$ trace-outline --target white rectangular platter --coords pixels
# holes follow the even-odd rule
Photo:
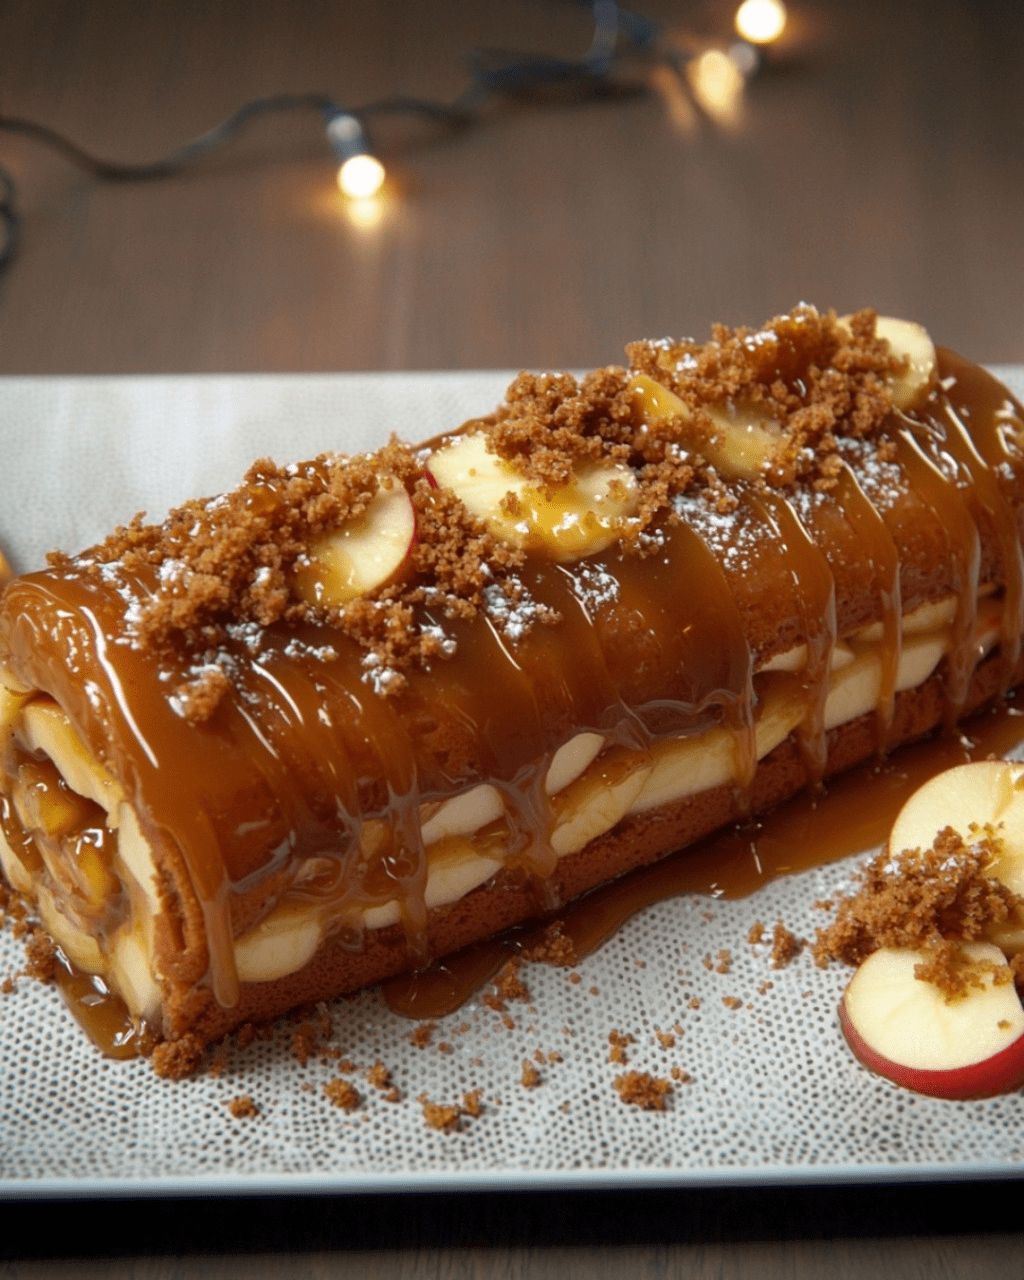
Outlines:
[[[375,990],[332,1005],[331,1056],[301,1065],[292,1050],[294,1026],[283,1022],[275,1037],[226,1054],[225,1070],[174,1084],[157,1078],[144,1061],[113,1062],[93,1050],[53,989],[22,977],[0,999],[0,1197],[586,1187],[1020,1176],[1024,1166],[1024,1096],[955,1104],[904,1093],[860,1069],[843,1044],[834,1010],[847,973],[817,969],[806,953],[782,971],[771,970],[766,946],[746,941],[755,919],[810,935],[823,920],[813,904],[848,882],[855,860],[781,880],[743,901],[681,896],[645,910],[574,971],[537,965],[523,967],[530,1001],[509,1004],[505,1015],[476,998],[438,1024],[424,1048],[411,1042],[415,1024],[388,1011]],[[78,550],[144,508],[154,519],[182,499],[229,489],[259,455],[285,462],[327,451],[371,448],[395,432],[411,440],[427,438],[495,407],[510,376],[504,372],[439,374],[0,379],[0,543],[20,571],[37,567],[48,549]],[[692,1079],[675,1083],[665,1112],[647,1112],[621,1102],[612,1081],[627,1068],[670,1079],[673,1066]],[[427,1127],[420,1098],[447,1105],[479,1088],[482,1109],[450,1133]],[[338,1076],[340,1059],[350,1059],[362,1103],[351,1113],[332,1106],[322,1086]],[[22,949],[9,930],[0,931],[0,981],[22,967]],[[387,1066],[401,1098],[390,1102],[364,1078],[375,1061]],[[612,1031],[628,1037],[626,1066],[609,1061]],[[1024,391],[1024,367],[997,370],[1019,395]],[[250,1097],[259,1114],[235,1118],[228,1104]],[[703,963],[723,950],[732,956],[727,974]],[[523,1061],[535,1065],[540,1081],[525,1087]]]

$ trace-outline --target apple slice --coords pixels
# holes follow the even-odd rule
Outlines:
[[[1024,1012],[1002,953],[989,943],[966,943],[961,948],[970,961],[997,965],[998,979],[991,971],[984,973],[982,986],[971,988],[966,996],[948,1002],[939,987],[915,977],[914,967],[926,958],[922,951],[883,948],[870,955],[855,972],[840,1003],[840,1024],[852,1051],[867,1068],[901,1086],[923,1094],[950,1100],[983,1098],[1010,1091],[1024,1084]]]
[[[545,777],[545,790],[548,796],[552,796],[560,792],[583,773],[596,758],[605,745],[605,736],[592,732],[585,732],[576,735],[560,747],[554,754]]]
[[[636,398],[643,423],[655,427],[670,419],[681,421],[686,445],[707,459],[727,478],[755,479],[777,463],[781,468],[787,445],[781,425],[771,413],[758,405],[708,405],[705,409],[713,424],[713,434],[687,433],[685,427],[694,418],[687,405],[673,392],[645,374],[637,374],[631,379],[630,389]]]
[[[387,583],[405,563],[415,539],[416,517],[411,498],[402,484],[389,477],[384,479],[362,515],[319,539],[310,549],[309,562],[295,572],[294,585],[298,595],[309,603],[330,607],[338,607]]]
[[[483,432],[458,437],[431,454],[426,471],[435,484],[453,491],[471,513],[484,521],[496,537],[563,562],[598,553],[616,540],[624,521],[637,512],[639,488],[633,471],[624,465],[607,462],[580,465],[572,481],[549,494],[504,459],[489,451]]]
[[[996,830],[1001,842],[999,852],[985,873],[998,880],[1016,894],[1024,896],[1024,764],[1000,760],[988,760],[959,765],[934,776],[912,795],[896,817],[887,846],[892,856],[907,850],[930,848],[939,832],[950,826],[969,844],[986,825]],[[1008,921],[990,926],[988,938],[1010,956],[1024,949],[1024,923],[1016,913]]]
[[[886,340],[894,354],[908,359],[909,364],[905,374],[888,378],[893,405],[900,410],[906,410],[921,402],[931,390],[937,375],[937,359],[934,344],[927,330],[918,323],[887,316],[877,316],[875,329],[876,337]],[[849,329],[849,317],[840,317],[839,324]]]
[[[107,812],[111,829],[117,826],[117,812],[123,797],[122,788],[97,760],[72,725],[68,715],[49,697],[38,697],[25,706],[22,723],[24,744],[30,752],[43,754],[52,760],[69,788],[80,796],[93,800]]]
[[[999,879],[1015,892],[1024,894],[1024,763],[1001,760],[986,760],[959,765],[935,775],[914,792],[898,813],[887,844],[892,856],[908,850],[931,848],[939,832],[950,826],[970,843],[973,828],[997,827],[1007,852],[1001,860]]]
[[[936,351],[930,335],[920,324],[891,317],[879,316],[876,322],[876,336],[887,340],[894,354],[909,358],[909,367],[904,374],[891,380],[890,385],[893,402],[896,408],[906,410],[925,398],[935,380],[937,365]]]
[[[593,839],[611,829],[629,810],[639,795],[652,769],[652,761],[646,753],[634,752],[624,748],[612,748],[572,782],[551,798],[555,820],[549,838],[550,847],[559,858],[577,852]]]
[[[244,982],[269,982],[295,972],[311,959],[322,939],[321,923],[317,913],[308,903],[285,900],[256,926],[234,941],[234,956],[240,980]]]
[[[506,810],[500,793],[491,784],[482,784],[469,791],[431,807],[427,812],[421,811],[421,837],[425,846],[456,835],[470,835],[484,826],[505,816]]]

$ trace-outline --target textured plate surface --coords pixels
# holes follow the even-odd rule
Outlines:
[[[777,882],[748,900],[680,897],[644,911],[575,971],[530,964],[522,969],[530,1001],[509,1004],[505,1015],[477,999],[438,1023],[423,1048],[410,1040],[416,1024],[388,1012],[374,990],[331,1005],[330,1056],[301,1065],[292,1049],[296,1024],[282,1023],[274,1038],[226,1052],[222,1073],[175,1084],[156,1079],[145,1063],[106,1061],[89,1045],[55,990],[20,977],[0,1000],[0,1197],[41,1195],[541,1187],[1019,1176],[1024,1165],[1024,1096],[954,1104],[907,1094],[861,1070],[843,1045],[834,1011],[848,972],[816,969],[806,953],[781,972],[771,970],[766,945],[746,941],[752,922],[782,919],[795,932],[811,936],[823,917],[813,904],[848,882],[856,860]],[[283,462],[328,449],[368,448],[394,430],[407,438],[424,438],[494,406],[509,377],[486,373],[252,378],[0,379],[0,417],[7,456],[0,472],[0,540],[21,570],[36,566],[49,546],[78,549],[144,507],[155,517],[184,497],[229,488],[252,458],[266,453]],[[613,1088],[614,1077],[632,1068],[670,1079],[673,1066],[684,1073],[662,1114],[626,1106]],[[449,1134],[427,1128],[419,1097],[450,1105],[479,1088],[482,1111]],[[333,1106],[323,1090],[347,1059],[362,1102],[352,1113]],[[0,933],[0,980],[20,969],[22,951],[9,929]],[[388,1067],[401,1100],[390,1101],[364,1077],[376,1061]],[[609,1061],[610,1033],[629,1036],[626,1067]],[[228,1103],[249,1096],[260,1114],[235,1119]],[[1024,369],[998,371],[1020,394]],[[524,1086],[524,1061],[539,1074],[535,1087]],[[716,972],[722,951],[731,953],[729,972]]]

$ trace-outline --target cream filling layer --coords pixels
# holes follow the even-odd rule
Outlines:
[[[85,747],[60,707],[12,683],[0,689],[0,732],[18,733],[24,746],[51,759],[70,789],[103,808],[109,829],[118,833],[113,868],[129,901],[124,921],[101,946],[71,895],[57,894],[30,871],[4,838],[0,837],[0,862],[12,886],[36,901],[44,926],[78,968],[103,977],[137,1017],[153,1017],[162,999],[156,970],[155,923],[163,909],[155,858],[119,785]],[[553,818],[548,842],[556,859],[577,851],[630,815],[640,814],[737,780],[740,766],[734,732],[718,726],[691,737],[658,741],[648,751],[628,753],[591,731],[576,735],[554,753],[544,780]],[[421,806],[421,830],[428,866],[425,893],[427,910],[455,902],[492,878],[503,864],[494,832],[508,816],[505,799],[495,786],[482,784],[458,796]],[[373,930],[397,923],[402,916],[398,899],[372,906],[339,903],[302,892],[287,894],[258,924],[234,940],[238,976],[242,982],[267,982],[297,971],[312,959],[327,936],[342,924]],[[849,637],[834,648],[824,715],[827,730],[869,714],[878,704],[882,679],[882,626],[875,624]],[[797,728],[805,714],[804,702],[791,687],[808,660],[804,645],[764,662],[756,674],[768,677],[754,725],[756,758],[762,760]],[[951,597],[919,607],[903,619],[903,641],[896,691],[915,688],[928,679],[950,647],[956,600]],[[978,655],[998,642],[999,604],[985,599],[979,603]],[[103,885],[84,885],[85,897],[101,893]],[[48,862],[50,886],[63,883]]]

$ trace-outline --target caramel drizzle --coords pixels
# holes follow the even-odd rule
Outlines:
[[[1004,589],[1000,642],[1003,690],[1007,687],[1020,657],[1024,622],[1024,557],[1016,514],[1000,483],[1000,469],[1006,466],[1019,475],[1021,468],[1020,459],[1007,448],[1003,428],[1009,418],[1020,425],[1024,411],[994,378],[951,352],[940,348],[939,356],[946,394],[940,422],[947,429],[944,439],[969,474],[975,500],[995,529],[999,543]]]
[[[977,607],[981,552],[980,534],[957,486],[924,451],[912,423],[896,432],[898,460],[916,497],[931,511],[946,539],[957,605],[953,622],[950,651],[946,654],[945,693],[945,720],[947,728],[951,728],[960,715],[965,704],[971,679],[980,656],[977,644]]]
[[[824,775],[827,756],[825,713],[832,659],[837,637],[835,579],[827,559],[787,499],[781,493],[765,490],[757,494],[748,493],[747,500],[773,533],[784,555],[787,570],[797,590],[801,628],[807,648],[807,656],[802,676],[804,711],[798,730],[798,739],[809,780],[817,784]]]
[[[883,641],[880,653],[881,673],[879,692],[876,706],[877,748],[881,755],[888,747],[891,733],[899,668],[902,651],[902,607],[899,557],[894,540],[881,514],[864,492],[849,466],[845,463],[838,479],[837,498],[844,515],[867,552],[872,568],[882,615]]]
[[[276,728],[262,715],[262,729],[270,738],[275,770],[282,769],[269,790],[280,799],[289,839],[278,848],[278,859],[287,863],[295,846],[338,861],[347,874],[328,877],[323,887],[331,902],[323,923],[330,930],[346,927],[350,944],[358,945],[360,909],[398,899],[411,949],[418,956],[426,955],[426,869],[419,822],[421,796],[418,767],[409,733],[389,701],[372,696],[347,663],[337,660],[320,663],[301,661],[277,651],[269,661],[253,662],[247,674],[270,683],[280,696],[268,700],[267,707],[278,711]],[[365,778],[386,779],[386,790],[382,795],[359,783]]]
[[[688,524],[673,526],[664,557],[657,558],[660,577],[656,587],[661,613],[672,630],[661,632],[674,638],[677,648],[673,658],[677,674],[665,687],[677,687],[673,700],[649,702],[641,711],[653,734],[660,737],[691,732],[710,715],[718,715],[732,735],[735,779],[740,792],[745,797],[757,766],[755,725],[754,658],[734,595],[720,560]]]

